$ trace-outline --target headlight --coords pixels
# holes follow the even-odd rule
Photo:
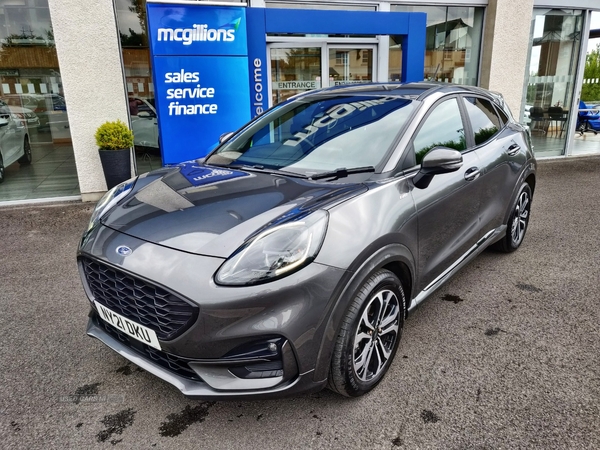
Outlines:
[[[297,221],[282,224],[266,230],[244,244],[220,267],[215,276],[216,284],[238,286],[258,284],[270,281],[289,274],[312,262],[320,250],[327,229],[328,215],[326,211],[320,210]]]
[[[137,179],[137,176],[116,186],[107,192],[98,202],[92,215],[88,226],[87,231],[91,230],[102,217],[107,212],[130,192],[133,188]]]

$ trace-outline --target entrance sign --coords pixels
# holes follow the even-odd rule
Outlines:
[[[268,67],[266,36],[271,33],[369,35],[402,35],[402,81],[422,81],[424,62],[426,15],[422,13],[275,9],[186,4],[160,3],[147,0],[147,13],[159,129],[159,135],[163,164],[174,164],[204,156],[216,146],[221,134],[236,130],[251,118],[261,114],[269,107],[268,90]],[[321,82],[291,81],[275,82],[273,89],[302,89],[318,88]]]

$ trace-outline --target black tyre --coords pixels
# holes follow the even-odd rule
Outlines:
[[[331,363],[328,388],[345,396],[356,397],[369,392],[380,382],[389,368],[397,350],[403,329],[405,310],[405,296],[400,280],[389,270],[378,270],[367,279],[357,293],[343,319],[335,345]]]
[[[24,142],[24,154],[18,161],[20,165],[27,165],[31,164],[32,160],[32,155],[30,143],[28,137],[25,137]]]
[[[507,253],[513,252],[519,248],[525,236],[529,222],[532,199],[532,192],[530,187],[527,183],[523,183],[515,202],[508,220],[506,234],[504,238],[494,244],[494,249]]]
[[[2,157],[0,155],[0,184],[4,182],[5,173],[5,169],[3,163]]]

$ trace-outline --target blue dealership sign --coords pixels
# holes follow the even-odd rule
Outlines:
[[[423,78],[426,14],[419,13],[250,8],[196,4],[161,3],[147,0],[147,13],[153,69],[155,99],[158,113],[159,135],[163,164],[174,164],[206,156],[217,144],[221,134],[236,130],[253,117],[261,114],[269,107],[268,90],[269,70],[266,39],[268,33],[375,35],[400,35],[403,44],[402,81],[419,81]]]
[[[217,145],[219,137],[223,132],[235,130],[250,119],[250,101],[248,95],[249,87],[245,9],[237,7],[197,7],[148,3],[148,19],[153,59],[153,72],[163,164],[173,164],[204,156]]]
[[[200,56],[188,57],[172,56],[154,58],[155,87],[159,120],[161,125],[160,132],[164,164],[171,164],[204,156],[218,143],[219,136],[225,131],[235,130],[250,119],[248,96],[242,93],[248,92],[247,57]]]
[[[245,8],[237,7],[192,6],[188,5],[156,4],[148,4],[148,20],[151,32],[150,37],[153,56],[190,55],[247,56],[247,28],[245,12]]]

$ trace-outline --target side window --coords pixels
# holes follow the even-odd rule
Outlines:
[[[486,142],[494,136],[502,127],[500,120],[492,104],[487,100],[474,97],[465,97],[465,104],[472,127],[474,135],[474,141],[477,146]]]
[[[496,106],[496,111],[497,111],[499,115],[503,125],[507,124],[509,121],[508,115],[503,111],[500,107]]]
[[[461,151],[466,150],[466,144],[464,128],[457,99],[454,98],[437,105],[430,115],[426,118],[423,124],[414,140],[414,148],[416,160],[416,164],[420,164],[423,158],[428,151],[437,146],[443,146]]]

